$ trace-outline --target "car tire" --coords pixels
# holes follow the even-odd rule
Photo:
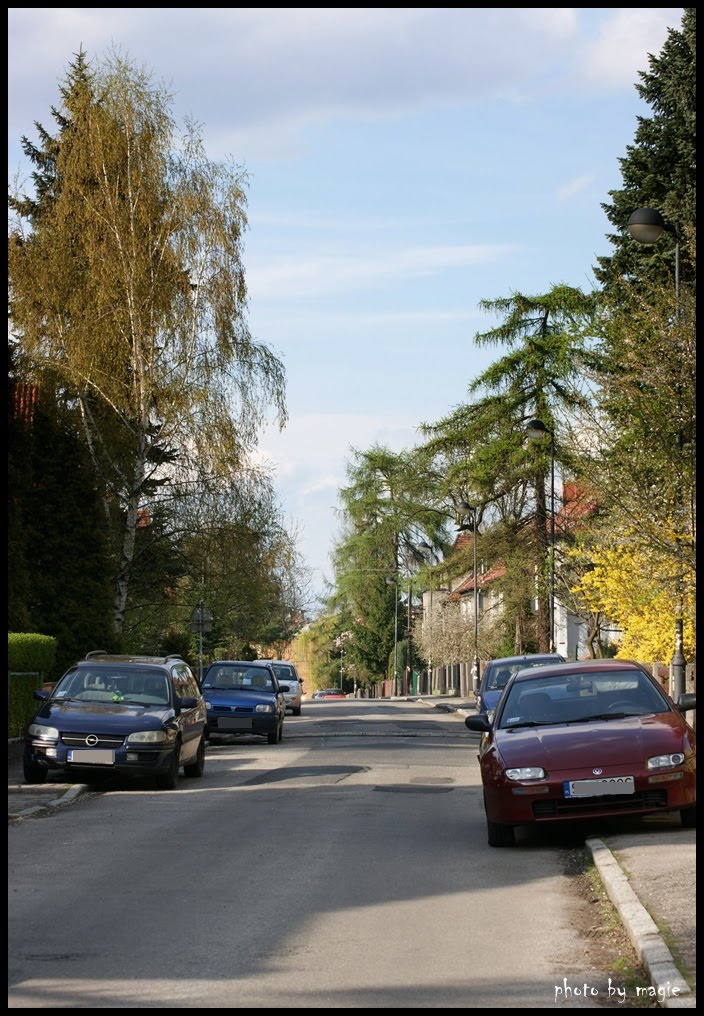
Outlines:
[[[487,836],[488,844],[493,847],[509,847],[515,845],[515,826],[496,823],[489,820],[486,809],[486,795],[484,794],[483,799],[487,830]]]
[[[284,724],[282,719],[282,721],[279,728],[278,735],[278,742],[281,742],[283,739],[283,728]]]
[[[201,737],[196,754],[196,760],[192,763],[184,766],[184,775],[189,778],[198,778],[203,776],[205,761],[205,738]]]
[[[273,745],[277,744],[279,741],[279,729],[278,725],[274,730],[267,732],[267,740],[268,744]]]
[[[684,828],[696,828],[696,807],[688,807],[690,808],[680,809],[681,823]]]
[[[157,788],[164,790],[171,790],[175,789],[178,783],[179,769],[179,765],[178,761],[180,752],[180,745],[177,745],[170,757],[168,766],[162,771],[157,774],[156,778]]]
[[[497,824],[486,818],[487,830],[487,839],[490,846],[499,848],[506,847],[510,847],[515,845],[515,827],[511,825]]]
[[[48,774],[47,768],[30,762],[25,759],[23,762],[23,772],[24,782],[28,784],[40,784],[46,782]]]

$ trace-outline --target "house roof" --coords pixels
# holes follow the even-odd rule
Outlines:
[[[506,572],[506,567],[502,562],[480,574],[477,577],[476,587],[478,591],[490,586],[492,582],[502,577]],[[463,595],[469,592],[474,592],[474,576],[472,572],[448,595],[447,599],[453,603],[461,599]]]

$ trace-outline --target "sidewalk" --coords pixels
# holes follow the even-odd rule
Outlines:
[[[633,831],[585,840],[609,896],[618,913],[640,959],[649,974],[652,987],[663,1008],[696,1008],[696,908],[695,897],[696,875],[696,830],[680,828],[678,815],[649,817]],[[23,784],[22,741],[8,741],[8,822],[45,814],[72,801],[88,788],[52,781],[34,786]],[[412,697],[443,710],[465,716],[474,713],[474,702],[456,699]]]

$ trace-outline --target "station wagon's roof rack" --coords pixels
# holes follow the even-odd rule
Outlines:
[[[167,661],[172,660],[181,660],[182,658],[181,654],[170,654],[165,657],[166,662]]]
[[[88,659],[99,656],[106,656],[108,651],[102,650],[96,650],[87,653],[85,658]]]

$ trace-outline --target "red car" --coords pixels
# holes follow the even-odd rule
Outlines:
[[[324,699],[345,699],[346,697],[345,693],[340,689],[335,689],[333,688],[324,690],[322,697]]]
[[[696,825],[696,735],[683,713],[697,707],[695,694],[681,694],[676,705],[643,666],[629,660],[588,660],[519,670],[510,680],[491,720],[487,714],[465,717],[467,729],[482,733],[479,755],[489,846],[501,847],[515,844],[515,827],[608,817],[679,811],[683,827]]]

